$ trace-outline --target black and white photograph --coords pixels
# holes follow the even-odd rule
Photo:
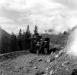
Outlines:
[[[0,75],[77,75],[77,0],[0,0]]]

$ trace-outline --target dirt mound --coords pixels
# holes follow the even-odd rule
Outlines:
[[[75,70],[77,67],[77,60],[72,58],[70,55],[66,54],[66,52],[62,51],[60,51],[60,52],[56,54],[57,53],[51,54],[50,59],[49,65],[46,69],[47,71],[47,75],[71,75],[71,74],[74,68]]]

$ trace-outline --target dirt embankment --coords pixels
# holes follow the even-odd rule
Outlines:
[[[6,75],[71,75],[73,69],[77,68],[77,61],[74,59],[73,59],[68,55],[63,52],[55,53],[50,54],[52,55],[41,55],[37,56],[36,54],[32,54],[23,52],[14,52],[16,53],[6,54],[5,53],[4,58],[1,56],[2,58],[0,59],[4,62],[0,63],[0,75],[3,75],[1,74]],[[3,60],[1,59],[3,58]]]

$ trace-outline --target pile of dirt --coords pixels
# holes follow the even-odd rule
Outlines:
[[[49,61],[50,59],[49,64],[46,69],[46,75],[71,75],[73,70],[76,69],[77,69],[77,60],[72,58],[70,55],[66,54],[66,52],[62,51],[58,52],[57,54],[55,53],[51,54],[49,59]]]
[[[72,58],[62,50],[62,51],[57,52],[53,53],[50,54],[52,55],[41,55],[37,56],[36,54],[25,54],[22,52],[21,54],[20,52],[16,53],[12,53],[11,56],[9,53],[9,57],[10,57],[15,54],[17,56],[19,56],[15,58],[10,60],[6,60],[1,63],[3,64],[0,64],[0,75],[3,75],[1,74],[6,75],[71,75],[74,69],[77,69],[77,60]]]

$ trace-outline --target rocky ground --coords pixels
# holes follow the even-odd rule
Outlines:
[[[45,74],[45,68],[47,67],[48,63],[46,61],[48,56],[47,55],[45,56],[46,55],[41,55],[37,56],[36,54],[23,54],[25,55],[21,55],[12,59],[10,59],[10,58],[6,60],[4,58],[4,61],[0,62],[0,75],[38,75],[39,72],[41,74],[39,75],[44,74]]]
[[[41,55],[37,56],[36,54],[29,54],[31,53],[25,54],[25,53],[14,58],[9,58],[6,60],[5,59],[2,61],[0,61],[0,75],[71,75],[73,69],[77,68],[77,63],[76,59],[73,59],[64,53],[62,52],[57,53],[57,52],[55,53],[50,54],[52,55]],[[13,55],[11,56],[13,57]]]

